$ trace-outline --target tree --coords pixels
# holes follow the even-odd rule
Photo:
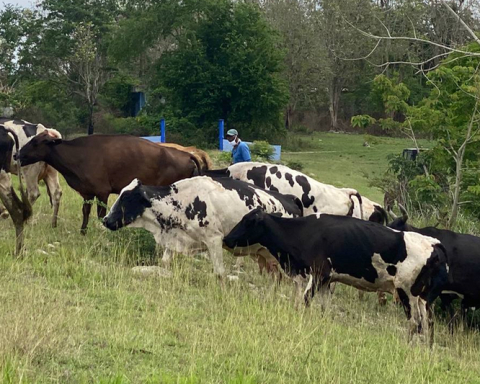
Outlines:
[[[285,126],[288,130],[291,125],[291,116],[293,112],[316,109],[322,104],[326,104],[328,99],[324,96],[325,82],[325,75],[323,69],[323,64],[326,59],[326,51],[322,43],[322,39],[319,39],[316,33],[316,22],[315,18],[316,8],[316,1],[312,0],[290,1],[286,0],[264,1],[263,7],[265,14],[272,25],[281,35],[281,47],[285,52],[285,63],[283,75],[288,83],[290,98],[285,114]]]
[[[70,59],[70,69],[73,73],[67,77],[74,87],[74,91],[86,102],[88,109],[88,134],[90,135],[94,133],[93,113],[100,91],[108,78],[108,73],[106,69],[106,59],[98,47],[91,23],[81,23],[76,28],[72,36],[75,41],[74,53]]]
[[[176,119],[186,119],[195,127],[203,129],[204,137],[211,142],[216,139],[216,123],[220,117],[225,119],[229,127],[236,127],[242,130],[242,136],[253,139],[271,137],[282,129],[281,118],[282,112],[288,100],[288,93],[285,81],[281,80],[282,52],[278,47],[277,35],[266,21],[259,9],[255,4],[222,0],[214,0],[199,2],[191,0],[182,3],[190,11],[189,15],[179,11],[177,15],[182,19],[182,27],[174,31],[170,48],[161,54],[155,65],[156,71],[151,83],[157,95],[167,102],[156,105],[164,113]],[[150,8],[146,12],[153,13],[157,8]]]

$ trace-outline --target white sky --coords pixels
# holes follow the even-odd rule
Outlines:
[[[11,4],[24,8],[34,8],[35,4],[36,4],[37,0],[0,0],[0,10],[1,10],[5,8],[5,4]]]

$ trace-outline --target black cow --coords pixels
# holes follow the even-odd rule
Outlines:
[[[308,278],[309,282],[303,296],[307,305],[317,289],[323,300],[328,293],[328,284],[337,281],[368,291],[396,292],[402,301],[407,317],[412,322],[411,333],[426,333],[432,321],[430,305],[439,294],[447,280],[446,256],[439,240],[412,232],[404,232],[394,231],[379,224],[349,217],[324,214],[291,219],[283,218],[257,210],[245,215],[242,220],[224,239],[224,244],[230,248],[251,246],[258,243],[276,257],[285,272],[295,278],[299,277]],[[434,327],[430,327],[432,335]]]
[[[440,240],[447,251],[448,264],[449,268],[448,279],[448,283],[440,297],[442,301],[442,306],[447,309],[452,319],[453,313],[452,301],[458,297],[462,299],[462,317],[465,317],[465,312],[468,307],[480,307],[480,238],[472,235],[456,233],[452,231],[433,227],[417,228],[407,223],[408,215],[404,208],[400,207],[402,213],[402,217],[396,219],[388,225],[391,228],[402,231],[411,231]],[[454,324],[450,323],[451,331]]]

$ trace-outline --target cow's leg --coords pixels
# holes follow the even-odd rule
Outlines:
[[[103,219],[106,216],[108,199],[109,194],[103,194],[105,195],[97,196],[97,216],[99,219]]]
[[[434,315],[432,305],[427,303],[426,305],[428,320],[429,340],[429,347],[431,348],[433,347],[434,339]]]
[[[402,305],[408,321],[411,323],[412,321],[412,305],[416,305],[416,303],[412,303],[409,297],[405,291],[401,288],[397,288],[396,290],[399,298]],[[409,340],[410,342],[412,338],[415,331],[416,326],[411,324],[410,326],[409,333]]]
[[[318,290],[321,308],[325,312],[330,306],[331,301],[333,292],[331,291],[330,286],[330,279],[322,281],[318,285]]]
[[[24,241],[24,223],[32,215],[31,205],[28,200],[28,196],[21,187],[21,197],[19,198],[12,187],[10,174],[2,170],[0,172],[0,200],[5,206],[10,215],[11,218],[14,223],[16,234],[16,255],[20,255],[23,251]]]
[[[173,251],[165,247],[163,251],[162,262],[165,268],[169,268],[171,263],[171,260],[173,256]]]
[[[441,308],[443,312],[447,312],[448,316],[448,324],[449,332],[452,336],[457,323],[457,318],[452,302],[453,301],[455,297],[454,295],[442,294],[440,297]]]
[[[59,208],[60,206],[60,202],[62,194],[62,190],[60,185],[58,176],[58,172],[49,166],[47,173],[44,179],[50,199],[51,204],[53,208],[52,226],[54,229],[57,225]]]
[[[260,273],[262,273],[262,269],[261,264],[266,271],[271,274],[272,278],[276,280],[279,285],[282,278],[282,273],[281,268],[278,262],[270,253],[266,248],[262,248],[257,252],[258,258],[258,262],[260,269]]]
[[[92,203],[93,196],[87,196],[89,197],[84,197],[84,200],[82,210],[83,216],[83,220],[81,228],[81,233],[82,235],[86,235],[89,220],[89,216],[91,211]]]
[[[303,307],[305,303],[304,296],[304,294],[308,285],[308,279],[307,279],[300,275],[295,275],[292,280],[294,281],[295,287],[295,292],[294,305],[296,309],[299,309]]]
[[[210,258],[213,264],[214,274],[221,278],[225,275],[225,269],[223,261],[223,256],[222,237],[210,239],[206,244],[209,252]]]
[[[27,195],[31,205],[33,205],[40,195],[39,184],[38,186],[39,178],[39,174],[41,170],[40,166],[36,164],[32,164],[24,167],[22,167],[22,172],[26,185]]]

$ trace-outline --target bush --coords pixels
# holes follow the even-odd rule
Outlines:
[[[291,160],[293,161],[290,161],[286,162],[286,165],[290,168],[294,170],[301,171],[304,169],[304,164],[299,161]]]
[[[267,161],[271,159],[274,154],[274,149],[268,142],[264,141],[254,141],[252,145],[250,147],[250,151],[252,155],[252,159],[255,158],[262,160],[266,160]]]

